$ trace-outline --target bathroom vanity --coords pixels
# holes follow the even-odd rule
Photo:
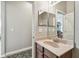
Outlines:
[[[72,51],[74,47],[73,44],[74,46],[74,41],[73,43],[74,39],[74,2],[70,2],[62,1],[54,5],[49,3],[49,2],[41,2],[44,4],[45,5],[41,5],[40,3],[41,3],[40,1],[39,4],[39,5],[43,7],[44,6],[44,8],[47,4],[48,6],[48,8],[46,9],[44,9],[40,7],[38,11],[38,24],[37,29],[35,35],[35,57],[38,58],[72,58]]]
[[[39,58],[72,58],[72,52],[73,46],[70,42],[69,44],[70,40],[69,42],[64,42],[64,40],[62,44],[62,42],[59,42],[55,43],[57,42],[52,42],[52,40],[47,39],[45,40],[40,40],[36,41],[35,46],[35,50],[36,56],[34,57]]]

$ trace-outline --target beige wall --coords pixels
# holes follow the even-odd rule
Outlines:
[[[73,54],[74,59],[75,58],[79,58],[79,1],[76,1],[75,4],[75,41],[74,39],[75,44],[75,48]]]
[[[64,38],[74,40],[74,2],[70,1],[68,2],[66,2],[66,12],[64,22]]]
[[[48,11],[48,7],[49,9],[48,5],[49,7],[48,2],[49,1],[38,1],[38,9],[41,10]]]
[[[66,13],[68,14],[74,12],[74,1],[70,1],[68,2],[67,0],[66,4],[67,8],[66,6]]]
[[[66,2],[64,1],[59,3],[55,6],[55,9],[57,9],[65,13],[66,13]]]

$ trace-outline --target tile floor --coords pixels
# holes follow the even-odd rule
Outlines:
[[[29,51],[25,51],[12,55],[6,57],[8,58],[32,58],[32,50],[27,50]]]

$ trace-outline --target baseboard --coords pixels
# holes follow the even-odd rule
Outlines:
[[[25,51],[32,49],[32,47],[29,47],[25,48],[13,51],[9,52],[7,52],[5,56],[4,54],[0,56],[3,57],[4,57],[12,55],[20,52]]]

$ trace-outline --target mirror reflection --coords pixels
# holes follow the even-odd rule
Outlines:
[[[47,37],[51,37],[55,36],[62,39],[62,38],[69,39],[73,39],[74,35],[74,2],[72,1],[62,1],[58,2],[54,1],[56,2],[50,1],[52,2],[48,2],[48,8],[46,9],[47,8],[43,9],[39,9],[38,14],[38,29],[39,27],[38,32],[39,32],[41,36],[45,37],[49,36]]]

